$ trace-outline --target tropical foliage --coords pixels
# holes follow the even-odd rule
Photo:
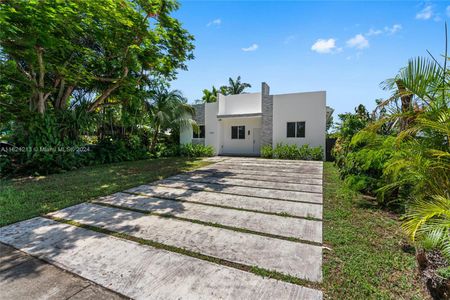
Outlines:
[[[264,158],[285,159],[292,160],[313,160],[322,161],[323,157],[324,151],[322,147],[314,147],[312,148],[307,145],[298,146],[295,144],[290,145],[286,144],[279,143],[273,148],[269,145],[263,146],[261,149],[261,156]]]
[[[11,144],[7,150],[2,152],[1,173],[19,172],[34,173],[46,173],[64,169],[71,169],[82,165],[135,159],[158,155],[158,142],[170,143],[177,140],[179,124],[194,123],[189,116],[192,111],[179,91],[171,91],[168,86],[180,69],[186,69],[185,61],[193,58],[193,38],[171,14],[178,8],[179,4],[175,1],[126,0],[122,1],[43,1],[32,0],[28,1],[4,1],[0,3],[0,113],[0,130],[9,134],[3,139]]]
[[[392,96],[384,101],[377,100],[377,107],[371,115],[361,104],[354,113],[339,115],[340,123],[337,128],[338,139],[333,152],[341,175],[349,186],[353,188],[375,197],[381,205],[404,213],[403,228],[418,249],[437,250],[450,260],[450,100],[450,73],[447,67],[449,59],[446,52],[443,62],[438,62],[433,56],[411,59],[405,67],[393,78],[382,83],[382,87],[392,92]]]
[[[245,89],[252,87],[249,83],[241,82],[241,78],[239,75],[235,80],[230,77],[229,80],[229,85],[225,86],[221,86],[218,90],[214,85],[211,90],[205,89],[203,91],[202,102],[205,103],[209,103],[216,102],[218,98],[218,93],[219,93],[223,95],[229,95],[240,94],[244,93]]]

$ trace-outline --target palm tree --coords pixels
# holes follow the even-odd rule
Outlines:
[[[152,153],[155,149],[160,133],[164,130],[176,127],[190,125],[197,129],[197,123],[191,118],[195,113],[193,107],[188,104],[186,99],[179,90],[174,90],[170,91],[164,88],[160,88],[155,91],[153,96],[150,100],[145,102],[150,119],[151,126],[153,130],[152,138],[150,146],[150,150]]]
[[[417,110],[422,110],[423,107],[429,107],[431,103],[438,101],[442,101],[444,97],[440,91],[444,91],[444,96],[448,91],[448,75],[443,67],[432,58],[427,58],[420,57],[410,60],[405,68],[402,68],[396,77],[387,80],[382,83],[382,89],[393,91],[393,95],[388,99],[380,103],[377,110],[393,103],[398,107],[397,101],[400,100],[400,108],[395,116],[396,120],[400,125],[400,131],[406,130],[412,123]]]
[[[202,99],[204,103],[212,103],[217,101],[217,95],[219,91],[213,86],[212,85],[212,90],[204,89],[203,91],[203,95]]]
[[[241,82],[241,78],[239,75],[236,80],[233,80],[230,76],[229,81],[229,85],[226,87],[225,87],[227,94],[231,95],[238,94],[242,94],[246,88],[250,88],[252,86],[248,83],[243,83]]]

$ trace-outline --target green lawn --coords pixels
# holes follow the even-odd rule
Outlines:
[[[377,208],[371,201],[353,193],[347,189],[339,178],[337,170],[331,163],[325,163],[324,210],[324,244],[331,250],[324,250],[324,281],[322,285],[326,299],[423,299],[427,297],[417,276],[414,255],[403,251],[402,246],[406,244],[397,216]],[[4,181],[0,181],[0,226],[37,216],[55,210],[156,180],[208,164],[204,161],[179,158],[169,158],[111,164],[83,168],[74,171],[35,178],[28,178]]]
[[[184,171],[191,170],[209,163],[199,160],[180,158],[167,158],[165,159],[157,159],[101,165],[83,168],[69,172],[34,178],[27,178],[4,181],[0,181],[0,227],[5,225],[33,217],[86,201],[93,198],[106,195],[163,178]]]
[[[325,163],[324,210],[324,244],[332,250],[324,250],[324,280],[323,287],[326,298],[331,299],[427,299],[428,297],[423,289],[423,285],[418,278],[414,254],[402,250],[407,243],[400,227],[400,223],[397,216],[380,209],[371,201],[346,189],[339,178],[337,169],[330,163]]]

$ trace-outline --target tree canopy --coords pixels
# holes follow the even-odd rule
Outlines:
[[[105,100],[124,86],[135,86],[155,75],[173,79],[178,69],[186,69],[185,61],[193,58],[193,38],[170,13],[178,8],[178,2],[165,0],[153,1],[144,0],[130,1],[105,0],[101,1],[67,1],[59,0],[51,1],[25,0],[23,1],[3,1],[0,5],[0,38],[2,74],[9,82],[8,89],[23,96],[12,100],[0,95],[2,102],[6,100],[9,107],[25,103],[31,110],[44,114],[48,108],[64,109],[75,92],[82,90],[92,98],[86,110],[93,111],[103,104]]]

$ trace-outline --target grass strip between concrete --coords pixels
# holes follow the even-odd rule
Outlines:
[[[124,193],[132,195],[145,196],[149,197],[162,199],[176,201],[183,203],[183,202],[190,203],[198,204],[208,206],[216,207],[220,208],[237,210],[242,211],[272,215],[301,219],[310,220],[322,221],[322,219],[317,218],[309,216],[304,217],[292,215],[287,212],[281,212],[279,213],[262,211],[243,208],[214,204],[188,200],[160,195],[156,196],[151,196],[145,193],[135,192],[124,191],[121,193]],[[307,203],[309,204],[313,204],[322,205],[317,203]],[[297,201],[289,201],[292,202],[299,202]],[[209,192],[208,190],[203,192]],[[267,199],[269,200],[273,200],[275,199]],[[261,199],[266,199],[265,197]]]
[[[158,185],[163,187],[179,189],[198,191],[217,193],[225,194],[230,195],[243,196],[263,199],[268,200],[284,201],[298,203],[302,203],[319,205],[323,205],[323,201],[322,203],[320,203],[309,201],[304,201],[292,200],[281,198],[268,198],[264,196],[251,195],[251,196],[247,195],[243,195],[238,193],[219,191],[215,191],[207,188],[207,189],[194,188],[186,187],[177,187],[171,186],[167,184],[158,182],[153,182],[150,184],[154,185]],[[299,191],[293,191],[274,189],[270,189],[268,190],[287,192],[295,192],[309,194],[318,195],[316,194],[323,195],[322,193],[318,193]],[[169,180],[175,182],[179,181],[177,180],[171,180],[167,178],[163,180]],[[245,187],[247,186],[242,186],[234,185],[237,187]],[[198,182],[196,183],[203,184],[207,184]],[[231,187],[233,186],[231,185],[227,185]],[[260,189],[259,186],[258,189]]]
[[[109,235],[121,239],[129,240],[140,244],[149,246],[192,257],[217,264],[226,266],[252,273],[259,276],[270,278],[314,289],[321,289],[321,284],[281,273],[276,271],[269,270],[255,266],[251,266],[222,259],[181,248],[167,245],[154,241],[136,237],[127,234],[109,230],[95,226],[83,224],[78,222],[61,218],[46,215],[46,218],[62,223]]]
[[[119,209],[131,211],[141,213],[145,215],[152,215],[166,218],[170,218],[174,219],[198,224],[208,226],[239,232],[246,233],[273,238],[295,242],[319,246],[322,246],[322,244],[317,242],[296,238],[267,233],[252,230],[243,228],[225,225],[219,224],[221,223],[207,222],[189,218],[179,217],[169,213],[157,213],[146,210],[144,210],[105,203],[101,202],[93,201],[89,202],[97,205]]]

